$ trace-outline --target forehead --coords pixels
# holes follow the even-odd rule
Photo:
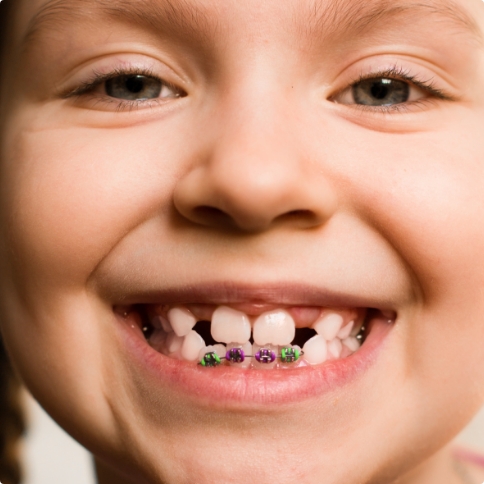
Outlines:
[[[230,26],[253,25],[269,29],[288,28],[298,35],[330,37],[342,33],[354,35],[376,28],[383,29],[391,25],[412,24],[418,23],[427,24],[433,23],[450,33],[462,34],[480,43],[483,39],[484,23],[484,2],[480,0],[367,0],[268,0],[262,2],[258,0],[137,0],[30,0],[16,0],[19,7],[17,18],[17,29],[25,43],[34,42],[46,31],[68,29],[87,21],[111,22],[115,21],[134,24],[167,32],[191,34],[195,37],[220,35]]]

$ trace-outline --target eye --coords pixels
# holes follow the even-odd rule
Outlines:
[[[412,86],[406,81],[388,78],[371,78],[361,80],[351,85],[350,87],[334,98],[336,102],[349,105],[353,104],[365,106],[383,107],[415,101],[427,96],[422,90]]]
[[[123,100],[134,101],[140,101],[161,98],[177,97],[181,94],[170,86],[159,79],[141,74],[126,74],[117,76],[104,81],[104,87],[105,93],[110,97]]]
[[[452,100],[452,96],[435,87],[431,80],[419,80],[414,76],[400,68],[394,67],[395,68],[365,76],[361,76],[348,87],[329,99],[335,102],[341,104],[364,108],[387,110],[407,106],[413,103],[426,101],[431,99]]]
[[[388,106],[408,102],[411,95],[410,85],[404,81],[392,79],[367,79],[355,84],[351,88],[351,95],[356,104],[371,106]]]

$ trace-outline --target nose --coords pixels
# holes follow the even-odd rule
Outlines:
[[[301,228],[311,228],[324,223],[335,212],[336,197],[327,179],[321,175],[321,167],[305,147],[296,116],[292,119],[286,112],[281,112],[280,102],[268,103],[266,97],[264,105],[224,107],[219,116],[214,117],[224,122],[206,123],[206,134],[212,140],[197,157],[199,161],[193,164],[176,186],[174,196],[175,207],[182,216],[193,223],[214,228],[242,230],[248,232],[258,232],[268,230],[276,225],[287,224]]]

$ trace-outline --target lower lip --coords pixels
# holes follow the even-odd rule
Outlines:
[[[346,358],[328,361],[324,364],[284,370],[246,370],[222,366],[209,368],[203,367],[197,364],[170,358],[155,351],[146,341],[137,327],[130,327],[125,321],[119,320],[122,340],[132,358],[141,368],[146,377],[158,383],[165,388],[181,394],[185,397],[194,399],[200,404],[206,403],[212,407],[268,405],[283,405],[317,397],[349,384],[362,377],[377,361],[380,352],[393,324],[380,320],[372,322],[370,331],[364,343],[358,351]]]

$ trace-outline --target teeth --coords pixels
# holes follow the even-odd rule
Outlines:
[[[299,359],[295,361],[291,362],[286,362],[281,359],[278,364],[279,368],[296,368],[302,366],[304,366],[304,361],[301,357],[301,353],[302,351],[300,347],[296,345],[291,345],[290,347],[286,346],[285,349],[291,349],[298,350],[300,355]],[[282,353],[284,348],[279,348],[279,351],[281,355]]]
[[[169,321],[165,318],[161,316],[159,316],[160,323],[163,330],[168,333],[173,332],[173,329]]]
[[[277,364],[278,347],[274,345],[268,344],[263,345],[253,344],[253,352],[254,358],[252,358],[252,364],[254,368],[261,369],[270,369],[274,368]],[[277,357],[270,361],[272,359],[269,355]]]
[[[333,340],[341,329],[344,322],[344,318],[340,314],[334,313],[326,313],[313,325],[313,329],[321,336],[328,341]]]
[[[354,353],[353,352],[353,351],[348,348],[347,346],[343,345],[342,347],[342,351],[340,357],[342,359],[347,357]]]
[[[362,309],[322,308],[316,320],[311,327],[318,333],[305,343],[301,351],[301,357],[292,357],[292,353],[285,353],[288,347],[290,351],[296,335],[296,321],[299,327],[307,327],[309,315],[314,322],[318,312],[317,308],[310,314],[303,308],[280,309],[268,311],[257,316],[251,316],[227,306],[211,307],[191,305],[189,310],[186,306],[164,307],[155,308],[146,314],[153,328],[147,337],[149,343],[155,350],[173,358],[200,362],[204,366],[216,366],[220,364],[233,367],[266,369],[275,368],[293,368],[310,365],[318,365],[328,360],[345,358],[359,349],[361,345],[359,333],[367,320],[367,311]],[[204,321],[208,323],[211,319],[210,333],[215,341],[221,342],[207,347],[202,336],[208,328],[197,328],[198,333],[193,329],[198,321]],[[212,352],[218,354],[217,365],[203,356]],[[199,316],[204,311],[211,318]],[[254,344],[250,344],[252,331]]]
[[[248,368],[253,362],[254,358],[250,358],[251,355],[255,354],[251,344],[252,343],[248,342],[242,345],[238,344],[231,344],[227,345],[227,351],[228,351],[234,348],[241,348],[244,353],[245,357],[244,361],[239,363],[235,362],[228,361],[228,365],[241,368]]]
[[[222,344],[217,344],[213,346],[214,351],[216,352],[218,356],[223,357],[225,356],[226,352],[226,346]]]
[[[262,346],[271,344],[283,346],[288,345],[292,342],[295,336],[295,322],[289,313],[284,310],[276,310],[264,313],[259,316],[254,323],[253,334],[254,341],[257,345]]]
[[[189,361],[193,361],[197,360],[200,352],[205,346],[205,342],[201,336],[196,332],[192,330],[184,338],[183,343],[181,347],[181,354],[182,358]]]
[[[349,337],[345,339],[344,339],[342,343],[353,352],[358,350],[360,348],[360,344],[358,340],[354,337]]]
[[[342,349],[343,346],[341,340],[338,338],[336,338],[331,341],[327,343],[328,355],[328,357],[332,359],[336,359],[340,358]]]
[[[185,308],[175,307],[168,312],[168,318],[172,328],[176,335],[182,337],[188,335],[195,325],[197,321],[191,312]]]
[[[176,353],[181,349],[184,339],[185,338],[177,336],[174,332],[170,332],[172,333],[169,333],[166,339],[165,345],[166,351],[168,354],[172,354]]]
[[[211,334],[215,341],[223,342],[227,344],[231,343],[244,344],[249,341],[251,333],[251,327],[249,319],[246,314],[228,307],[222,306],[216,309],[212,315],[211,328]]]
[[[159,329],[163,329],[164,332],[168,333],[173,332],[173,329],[171,325],[167,319],[164,316],[158,315],[153,316],[150,321],[154,328]]]
[[[313,365],[320,364],[327,360],[327,355],[328,351],[326,339],[320,335],[316,335],[307,341],[303,347],[304,355],[304,359],[309,363]]]
[[[343,327],[342,328],[337,334],[337,338],[341,339],[342,340],[348,337],[350,334],[352,330],[354,325],[354,321],[351,321]]]
[[[213,352],[215,353],[221,358],[225,357],[226,353],[226,349],[225,345],[220,344],[216,344],[218,345],[207,346],[201,349],[198,355],[198,360],[201,361],[204,356],[208,353]]]

